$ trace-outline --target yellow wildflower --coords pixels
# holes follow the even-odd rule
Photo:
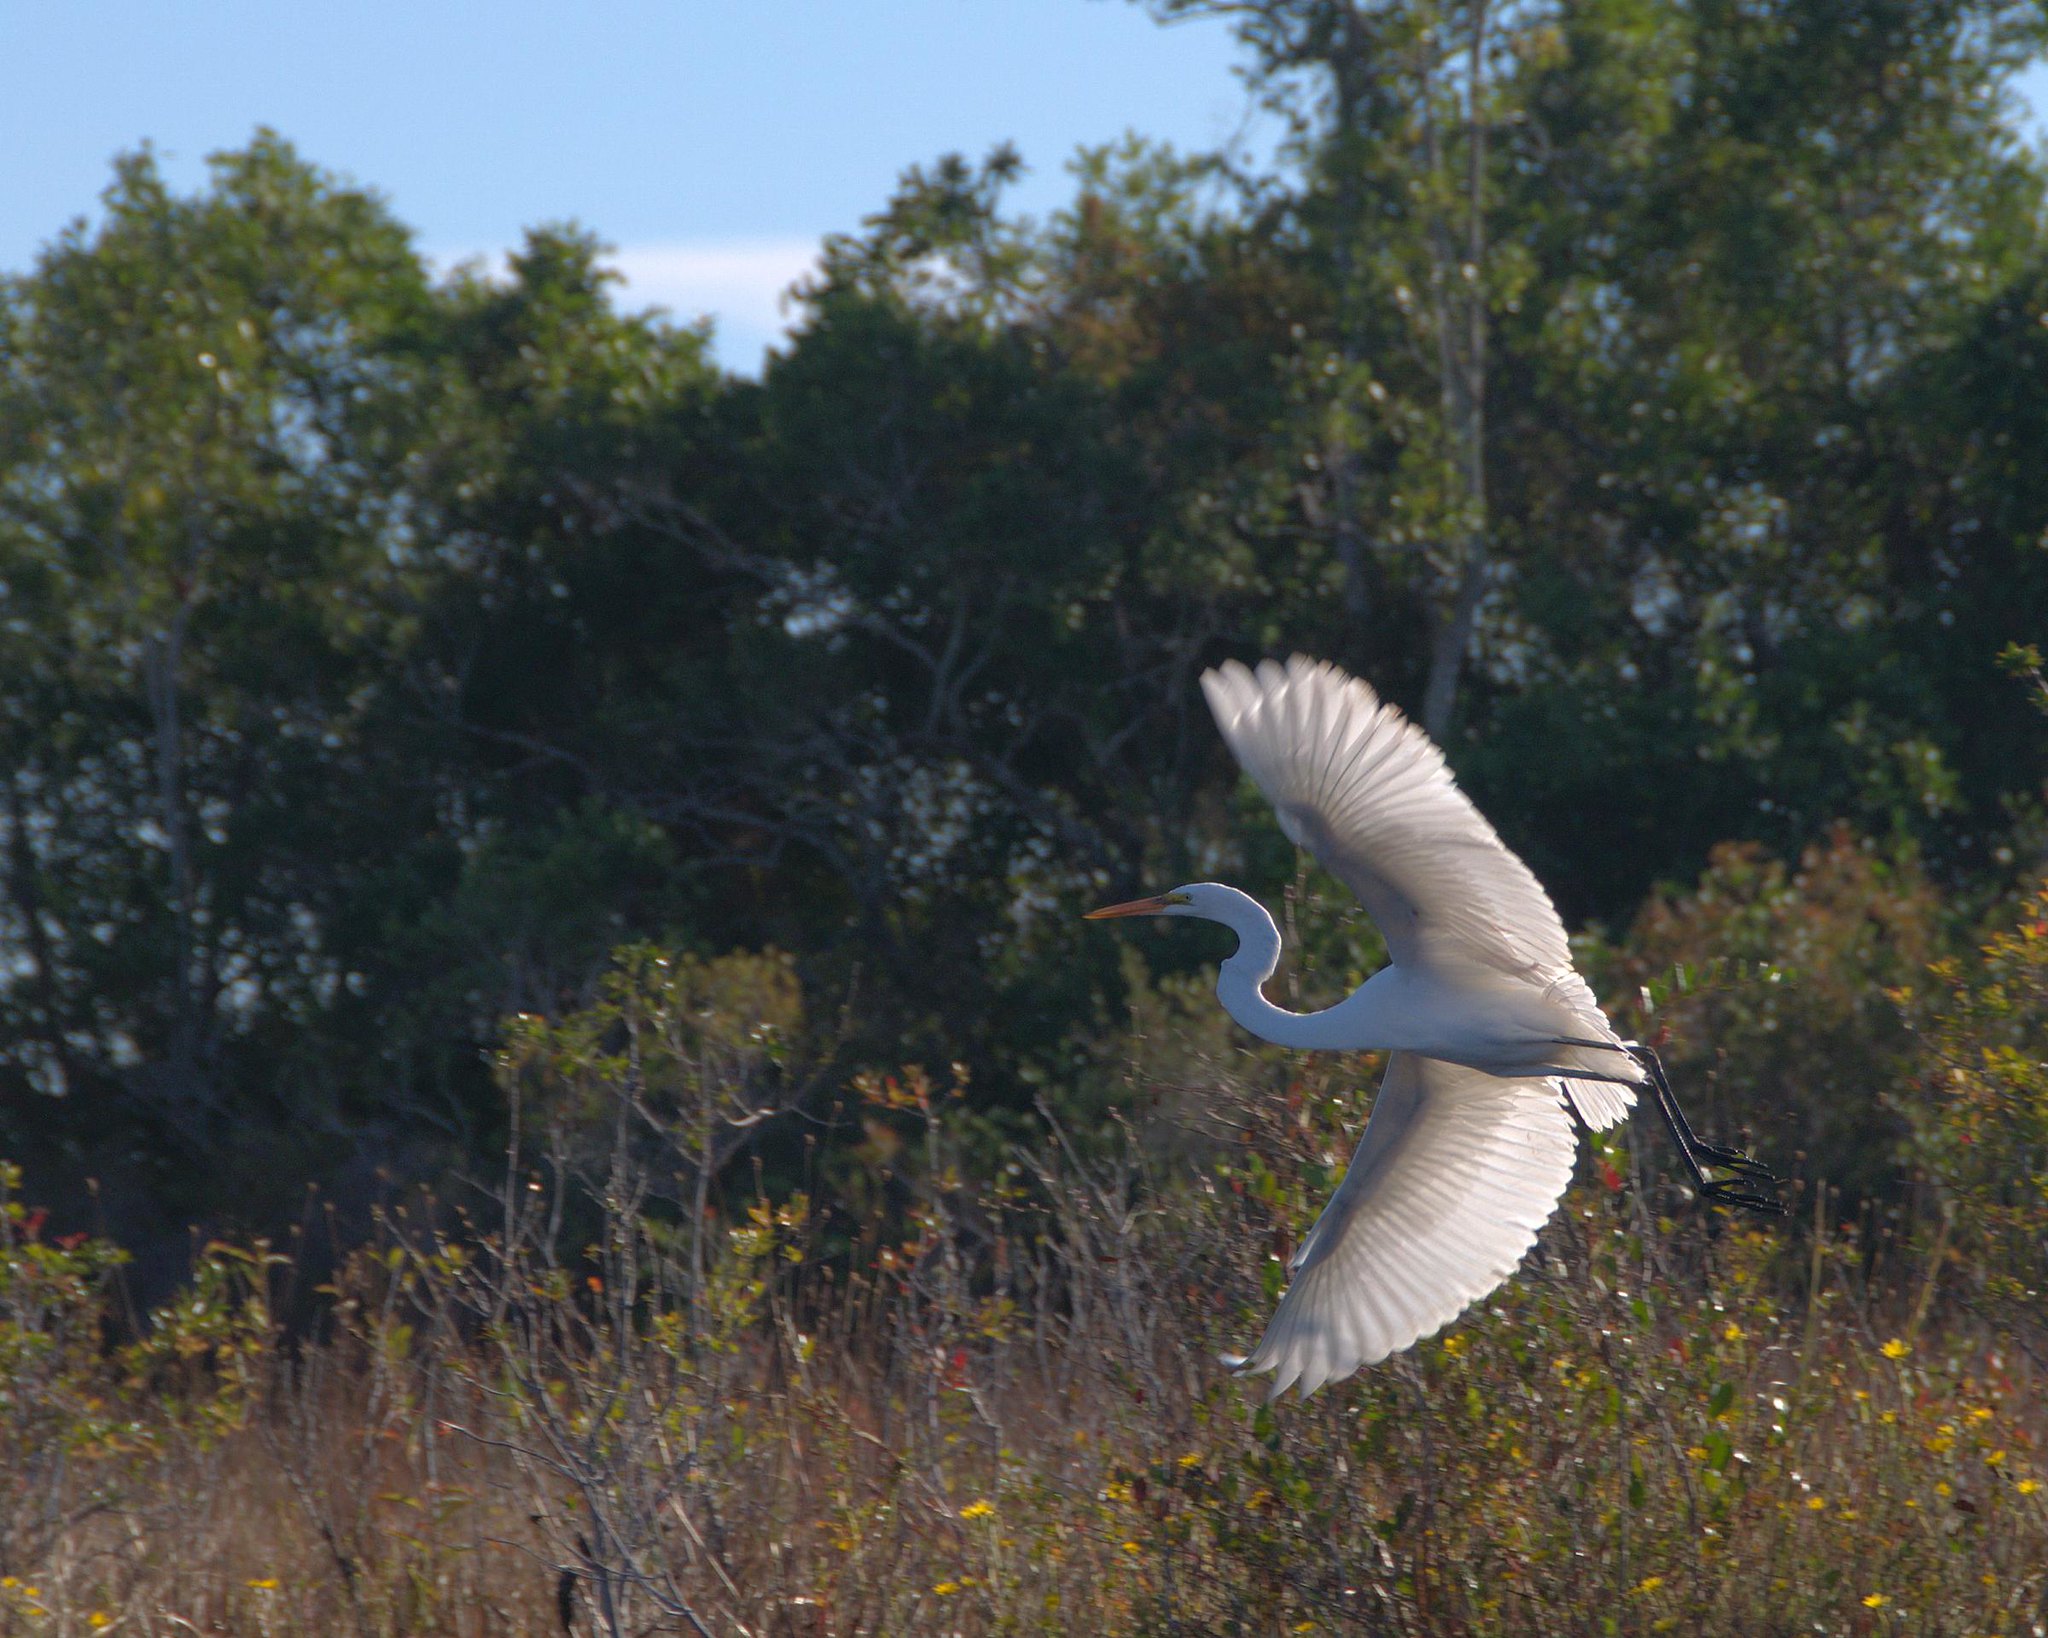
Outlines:
[[[1442,1347],[1445,1354],[1452,1358],[1456,1358],[1465,1351],[1467,1344],[1466,1339],[1460,1335],[1454,1335],[1443,1338]]]
[[[1882,1345],[1880,1351],[1884,1357],[1894,1360],[1902,1359],[1911,1351],[1909,1345],[1899,1338],[1894,1337]]]
[[[972,1520],[992,1515],[995,1510],[987,1500],[977,1500],[961,1510],[960,1517],[964,1520]]]
[[[1967,1414],[1967,1420],[1974,1422],[1981,1422],[1994,1418],[1995,1412],[1989,1405],[1972,1408]]]
[[[1137,1556],[1141,1551],[1139,1545],[1134,1541],[1127,1540],[1121,1544],[1121,1549],[1125,1552]]]
[[[1634,1590],[1637,1594],[1647,1594],[1655,1592],[1663,1585],[1663,1578],[1658,1575],[1652,1575],[1643,1579]]]
[[[1886,1606],[1890,1601],[1887,1595],[1873,1592],[1865,1597],[1862,1601],[1864,1607],[1875,1610]]]
[[[108,1612],[97,1610],[90,1613],[88,1620],[89,1625],[95,1630],[102,1629],[112,1624],[113,1618]]]
[[[1190,1452],[1185,1454],[1178,1459],[1178,1465],[1183,1469],[1191,1469],[1200,1465],[1201,1455],[1196,1452]]]
[[[2001,1448],[1988,1453],[1985,1458],[1986,1464],[1993,1467],[2001,1466],[2007,1460],[2007,1452]]]
[[[934,1585],[933,1592],[940,1596],[948,1596],[958,1592],[961,1584],[953,1580],[948,1579]]]
[[[260,1590],[273,1590],[279,1587],[280,1583],[277,1577],[268,1577],[260,1579],[250,1580],[245,1584],[250,1588]]]
[[[1731,1321],[1725,1327],[1723,1333],[1723,1340],[1730,1342],[1741,1342],[1744,1338],[1744,1333],[1738,1324]]]
[[[2042,1487],[2038,1480],[2029,1477],[2018,1481],[2016,1488],[2021,1495],[2030,1495],[2036,1492]]]
[[[1810,1510],[1817,1511],[1824,1510],[1828,1504],[1824,1498],[1817,1496],[1808,1497],[1806,1507]]]

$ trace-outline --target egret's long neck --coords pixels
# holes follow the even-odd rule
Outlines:
[[[1325,1013],[1298,1014],[1276,1006],[1265,998],[1261,986],[1276,971],[1282,946],[1279,930],[1265,909],[1247,895],[1232,903],[1230,917],[1216,916],[1239,935],[1239,949],[1218,968],[1217,996],[1227,1013],[1243,1027],[1266,1040],[1286,1047],[1327,1047]]]

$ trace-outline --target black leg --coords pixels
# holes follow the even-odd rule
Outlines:
[[[1736,1150],[1702,1142],[1693,1131],[1669,1083],[1657,1054],[1648,1047],[1632,1043],[1628,1050],[1642,1066],[1672,1141],[1703,1199],[1782,1216],[1786,1209],[1773,1195],[1749,1191],[1736,1182],[1708,1179],[1703,1167],[1714,1166],[1733,1171],[1743,1183],[1752,1183],[1766,1189],[1781,1180],[1760,1163]]]
[[[1667,1118],[1684,1146],[1698,1160],[1730,1169],[1765,1182],[1783,1181],[1760,1163],[1738,1151],[1707,1143],[1698,1137],[1675,1097],[1657,1054],[1652,1049],[1637,1044],[1632,1053],[1651,1075]]]

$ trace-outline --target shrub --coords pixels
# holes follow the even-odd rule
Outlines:
[[[1914,1121],[1918,1153],[1944,1192],[1943,1248],[1952,1241],[1969,1290],[1995,1306],[2001,1322],[2038,1333],[2040,1292],[2048,1286],[2048,889],[2022,905],[2017,920],[1984,943],[1976,963],[1947,958],[1933,969],[1941,991],[1918,1008],[1927,1055],[1915,1099],[1901,1101]]]
[[[831,1230],[801,1194],[692,1226],[674,1208],[696,1198],[705,1095],[770,1073],[713,1052],[792,1015],[771,969],[726,965],[719,986],[636,950],[593,1011],[519,1023],[498,1066],[523,1113],[501,1182],[469,1203],[416,1200],[336,1276],[325,1326],[285,1348],[269,1325],[266,1286],[287,1273],[263,1251],[212,1254],[209,1274],[136,1353],[100,1346],[112,1252],[88,1242],[11,1263],[22,1377],[43,1391],[7,1454],[45,1477],[62,1530],[16,1538],[0,1579],[0,1630],[487,1632],[1025,1633],[2018,1632],[2045,1618],[2044,1402],[2030,1357],[1980,1317],[1920,1307],[1926,1270],[1901,1262],[1882,1279],[1855,1238],[1820,1225],[1793,1266],[1775,1228],[1693,1208],[1665,1219],[1608,1164],[1571,1194],[1518,1275],[1448,1332],[1305,1401],[1268,1403],[1218,1362],[1262,1326],[1297,1243],[1355,1143],[1377,1062],[1183,1040],[1174,1053],[1131,1043],[1129,1118],[1084,1143],[1057,1118],[979,1182],[962,1167],[972,1131],[956,1086],[913,1067],[858,1077],[859,1111],[899,1210]],[[1225,1076],[1199,1142],[1157,1143],[1151,1124],[1194,1097],[1208,1055]],[[132,1422],[116,1488],[74,1463],[113,1404]],[[1154,1028],[1192,1000],[1171,986],[1138,994],[1137,1022]],[[16,1208],[6,1245],[38,1244]]]
[[[1928,967],[1948,938],[1945,907],[1910,855],[1891,855],[1839,828],[1790,868],[1751,843],[1719,846],[1696,887],[1686,895],[1660,894],[1644,907],[1615,965],[1616,989],[1641,999],[1634,1027],[1661,1050],[1678,1091],[1704,1134],[1748,1134],[1754,1152],[1774,1168],[1819,1177],[1851,1198],[1896,1201],[1901,1191],[1899,1157],[1907,1126],[1887,1094],[1915,1077],[1919,1049],[1900,1011],[1900,998],[1926,988]]]

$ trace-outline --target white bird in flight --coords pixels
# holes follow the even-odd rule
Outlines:
[[[1509,1278],[1554,1209],[1570,1178],[1576,1144],[1572,1113],[1595,1131],[1625,1119],[1640,1087],[1650,1091],[1703,1198],[1775,1213],[1779,1202],[1756,1190],[1777,1180],[1747,1155],[1701,1142],[1692,1132],[1652,1051],[1618,1036],[1572,963],[1563,923],[1542,886],[1455,784],[1438,747],[1368,686],[1334,666],[1297,656],[1286,665],[1228,663],[1203,675],[1203,689],[1230,750],[1274,806],[1282,831],[1355,892],[1382,932],[1390,961],[1348,998],[1318,1013],[1296,1014],[1269,1003],[1260,988],[1277,967],[1282,939],[1269,913],[1241,890],[1203,882],[1091,912],[1090,919],[1158,914],[1215,920],[1238,934],[1238,950],[1218,969],[1217,996],[1233,1020],[1263,1039],[1294,1048],[1391,1052],[1367,1128],[1343,1180],[1290,1262],[1291,1283],[1256,1350],[1234,1363],[1242,1372],[1275,1372],[1272,1397],[1298,1382],[1304,1395],[1437,1331]],[[1708,1165],[1733,1171],[1739,1182],[1709,1180]]]

